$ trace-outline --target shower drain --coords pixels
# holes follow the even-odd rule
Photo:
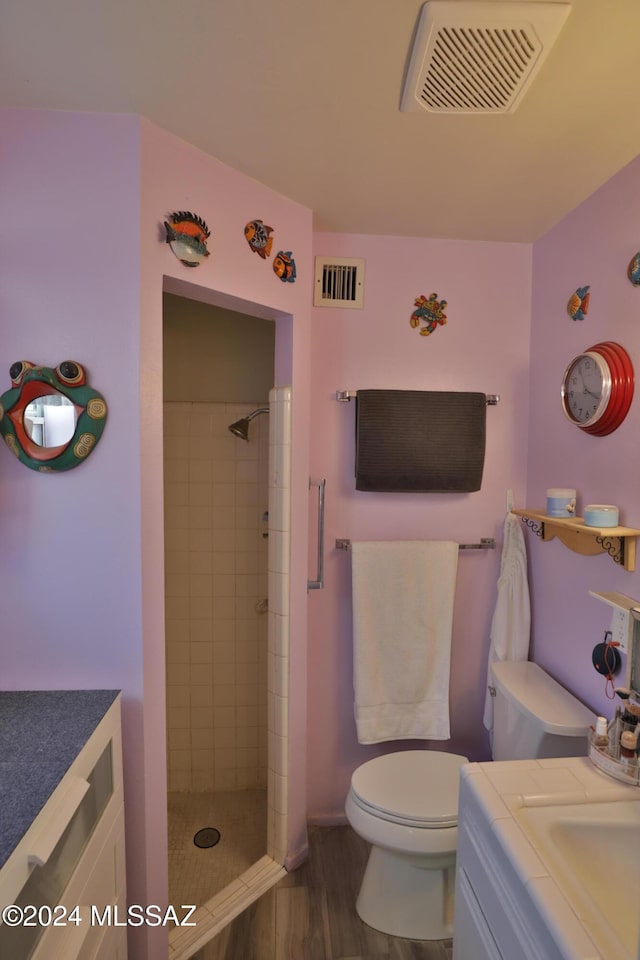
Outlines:
[[[196,846],[200,848],[209,848],[214,846],[219,842],[221,835],[217,829],[212,827],[206,827],[197,831],[193,841]]]

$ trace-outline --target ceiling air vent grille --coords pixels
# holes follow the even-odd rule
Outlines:
[[[362,308],[364,295],[364,259],[331,258],[315,257],[315,268],[314,305],[324,307],[335,307]]]
[[[430,0],[422,8],[401,105],[403,111],[427,110],[438,113],[506,113],[514,110],[545,59],[571,9],[568,3],[529,2],[481,2]]]
[[[500,110],[505,110],[519,88],[523,77],[530,69],[541,48],[535,36],[523,30],[444,30],[439,31],[421,95],[429,109]]]

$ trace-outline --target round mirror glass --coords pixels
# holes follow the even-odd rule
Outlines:
[[[77,413],[75,405],[67,398],[60,394],[52,394],[38,397],[26,406],[23,417],[23,425],[28,436],[37,445],[44,448],[61,446],[69,442],[75,433]]]

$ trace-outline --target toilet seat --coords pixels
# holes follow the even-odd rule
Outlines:
[[[351,794],[354,801],[361,809],[378,818],[419,829],[438,829],[457,826],[458,816],[459,771],[468,759],[460,755],[430,750],[407,751],[380,756],[362,765],[353,773],[351,781]]]

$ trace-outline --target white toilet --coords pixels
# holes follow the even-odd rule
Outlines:
[[[460,767],[468,761],[463,756],[432,750],[413,750],[382,755],[361,765],[353,774],[345,809],[351,827],[372,846],[356,905],[357,914],[368,925],[387,934],[418,940],[438,940],[452,937],[459,780]],[[505,662],[493,664],[494,691],[493,760],[503,760],[587,755],[588,732],[596,717],[537,665],[531,662]]]

